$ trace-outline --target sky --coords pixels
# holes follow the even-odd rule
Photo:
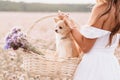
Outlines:
[[[33,2],[47,3],[55,3],[60,4],[58,3],[62,3],[66,4],[64,3],[73,4],[78,4],[82,3],[80,4],[85,3],[95,3],[96,0],[12,0],[10,1],[22,2],[20,1],[25,2],[30,2],[28,3]]]

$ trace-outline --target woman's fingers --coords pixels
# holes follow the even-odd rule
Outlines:
[[[64,18],[64,20],[69,27],[72,27],[73,24],[71,22],[68,18]]]
[[[75,20],[72,20],[69,16],[69,14],[59,11],[58,10],[58,14],[57,18],[58,16],[57,20],[54,21],[64,20],[67,25],[71,28],[75,27],[76,25],[74,21]]]
[[[58,12],[58,18],[63,19],[64,17],[64,16],[63,12],[59,11]]]
[[[65,12],[58,11],[58,18],[60,18],[62,20],[65,18],[69,17],[69,14],[63,13]]]
[[[77,27],[74,21],[75,20],[73,20],[69,18],[64,18],[64,20],[66,23],[70,28],[74,28]]]

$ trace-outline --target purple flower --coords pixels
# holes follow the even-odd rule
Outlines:
[[[8,49],[12,47],[11,46],[12,40],[10,39],[9,38],[6,42],[5,47],[4,45],[4,49]]]
[[[7,36],[5,40],[6,42],[4,48],[5,49],[13,48],[11,49],[16,50],[20,48],[21,48],[25,51],[31,51],[35,53],[43,55],[39,50],[35,50],[37,49],[31,45],[27,40],[27,38],[25,34],[21,32],[21,29],[17,28],[13,28],[12,30]]]
[[[12,34],[14,34],[20,32],[22,30],[20,28],[16,28],[16,27],[12,29]]]
[[[6,49],[6,50],[10,48],[10,46],[9,46],[6,44],[5,43],[4,49]]]
[[[20,28],[13,28],[9,34],[7,36],[5,40],[6,40],[6,45],[5,43],[4,49],[14,48],[12,49],[16,50],[20,48],[22,48],[27,45],[23,44],[26,42],[24,41],[27,41],[26,37],[27,36],[22,33]]]

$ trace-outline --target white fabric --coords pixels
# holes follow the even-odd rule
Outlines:
[[[84,37],[92,39],[94,38],[98,38],[97,39],[94,45],[90,51],[83,56],[82,60],[78,66],[78,67],[74,75],[74,79],[72,80],[120,80],[120,66],[117,59],[114,55],[115,49],[118,45],[120,38],[120,34],[116,34],[113,38],[112,40],[112,44],[111,46],[107,46],[106,48],[106,44],[107,45],[109,40],[109,36],[111,32],[109,31],[104,30],[96,28],[92,26],[88,26],[89,25],[85,26],[82,27],[85,27],[81,29],[80,32]]]
[[[107,31],[97,28],[87,25],[85,25],[80,29],[80,33],[83,35],[85,36],[83,37],[90,38],[98,38],[107,34],[108,33],[110,33],[110,31]]]

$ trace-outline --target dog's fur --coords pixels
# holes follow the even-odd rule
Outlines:
[[[56,25],[55,29],[56,35],[56,45],[57,53],[57,57],[62,58],[63,58],[78,57],[79,55],[79,50],[78,46],[72,36],[70,27],[68,25],[64,20],[59,20],[55,19]]]

